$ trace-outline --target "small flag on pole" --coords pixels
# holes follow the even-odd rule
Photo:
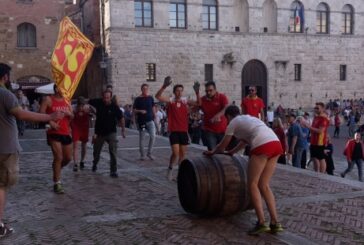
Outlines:
[[[51,60],[52,74],[56,84],[66,100],[70,101],[77,87],[88,62],[91,58],[94,47],[94,44],[88,39],[82,33],[72,22],[68,17],[64,17],[60,24],[60,29],[57,42],[53,52]]]

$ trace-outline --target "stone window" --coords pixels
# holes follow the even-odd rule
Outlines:
[[[138,27],[153,27],[153,10],[152,1],[148,0],[135,0],[134,4],[135,18],[135,26]]]
[[[263,4],[263,32],[267,32],[272,33],[277,32],[277,5],[275,1],[273,0],[266,0]]]
[[[36,43],[36,28],[33,24],[27,23],[23,23],[17,26],[17,47],[21,47],[22,48],[26,47],[26,48],[30,47],[34,48],[37,46]]]
[[[147,76],[146,80],[149,81],[156,81],[156,64],[154,63],[146,63],[146,68]]]
[[[340,65],[340,81],[346,81],[347,75],[346,70],[347,72],[347,66],[345,65]]]
[[[327,4],[325,3],[320,3],[317,8],[316,14],[317,12],[316,25],[316,32],[320,34],[328,34],[329,32],[329,8]]]
[[[303,33],[304,29],[304,8],[303,4],[299,1],[294,1],[291,5],[291,11],[289,23],[289,28],[288,26],[289,32],[296,33]]]
[[[354,27],[353,29],[354,23],[354,10],[352,6],[348,4],[344,6],[342,10],[342,31],[341,29],[342,34],[346,34],[350,35],[354,34]]]
[[[185,29],[186,27],[186,4],[185,0],[171,0],[169,7],[169,20],[170,28],[176,28]]]
[[[302,65],[300,64],[294,64],[294,80],[297,81],[301,81],[301,71]]]
[[[217,4],[216,0],[203,0],[203,8],[202,17],[203,29],[206,30],[217,30],[217,25],[218,21],[217,20],[218,16],[217,9]]]
[[[213,64],[205,64],[205,81],[213,81]]]

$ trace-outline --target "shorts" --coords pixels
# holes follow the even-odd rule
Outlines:
[[[63,145],[68,145],[72,143],[72,139],[71,136],[67,135],[52,134],[48,134],[47,137],[47,144],[50,145],[50,141],[55,141],[59,142]]]
[[[325,154],[324,152],[325,146],[314,145],[310,145],[310,152],[311,158],[315,158],[319,160],[321,160],[325,158]]]
[[[82,129],[73,129],[72,132],[72,136],[73,142],[81,141],[83,143],[87,143],[89,138],[89,136],[88,127],[87,129],[83,130],[85,129],[80,130]]]
[[[7,188],[14,185],[17,181],[18,179],[19,167],[18,163],[19,159],[19,155],[18,153],[15,153],[11,154],[0,154],[0,188]]]
[[[270,159],[274,157],[279,156],[282,154],[283,154],[283,149],[281,144],[280,141],[272,141],[267,143],[266,143],[255,148],[250,150],[250,156],[255,155],[264,155],[268,157],[268,159]]]
[[[177,144],[182,145],[187,145],[189,144],[189,140],[188,133],[186,132],[171,132],[169,136],[170,144],[173,145]]]

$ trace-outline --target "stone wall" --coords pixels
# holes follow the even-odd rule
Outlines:
[[[330,8],[330,35],[316,34],[316,8],[320,1],[302,1],[305,8],[305,28],[308,28],[306,33],[288,33],[288,29],[291,1],[283,0],[274,2],[267,0],[270,4],[277,7],[276,33],[262,33],[268,17],[272,18],[273,14],[263,10],[263,5],[268,3],[262,0],[246,1],[241,6],[249,5],[247,31],[235,32],[235,26],[244,26],[241,15],[238,19],[235,6],[238,1],[227,0],[219,2],[219,31],[203,31],[200,17],[202,0],[188,1],[188,30],[171,30],[168,26],[168,1],[153,1],[154,13],[154,28],[134,28],[134,1],[108,1],[109,16],[106,16],[109,26],[106,31],[107,42],[106,49],[111,59],[109,70],[109,77],[123,103],[130,103],[132,97],[140,93],[140,85],[146,81],[145,63],[155,63],[157,67],[157,82],[150,82],[152,93],[157,91],[165,75],[171,75],[178,82],[186,85],[186,94],[192,95],[192,84],[194,80],[204,81],[204,64],[214,64],[214,78],[217,82],[218,89],[228,95],[230,99],[240,103],[242,92],[242,69],[248,61],[256,59],[264,62],[268,73],[268,104],[281,104],[285,107],[311,106],[316,100],[325,101],[331,98],[360,98],[364,92],[363,78],[363,54],[364,14],[364,2],[357,0],[346,1],[336,0],[327,2]],[[355,10],[355,35],[341,35],[341,9],[346,4],[351,4]],[[221,63],[223,55],[232,51],[237,62],[231,66]],[[294,64],[302,64],[302,82],[294,81]],[[347,64],[347,81],[339,81],[339,64]],[[276,28],[274,22],[271,28]]]
[[[51,79],[51,75],[50,58],[58,35],[59,23],[64,13],[64,2],[57,0],[35,0],[30,3],[20,3],[14,0],[1,0],[0,19],[0,61],[11,65],[12,69],[12,81],[27,76],[42,76]],[[17,26],[24,22],[32,23],[36,28],[37,42],[37,48],[21,48],[17,47]]]

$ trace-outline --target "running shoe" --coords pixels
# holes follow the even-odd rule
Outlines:
[[[74,172],[77,172],[78,170],[78,165],[76,164],[74,164],[73,169]]]
[[[3,223],[1,224],[0,225],[0,238],[2,238],[8,236],[14,232],[14,229],[10,227]]]
[[[285,231],[284,230],[281,224],[279,223],[275,223],[277,224],[270,224],[269,226],[271,233],[275,234],[276,233],[281,232]]]
[[[64,190],[61,184],[59,183],[58,183],[54,185],[54,192],[57,194],[64,194]]]
[[[84,162],[80,162],[80,169],[83,170],[85,166],[84,167]]]
[[[97,168],[97,167],[94,163],[92,167],[92,172],[96,172]]]
[[[248,235],[258,235],[262,233],[269,232],[270,230],[270,229],[267,225],[263,224],[259,224],[259,222],[257,222],[253,229],[252,229],[248,231]]]

